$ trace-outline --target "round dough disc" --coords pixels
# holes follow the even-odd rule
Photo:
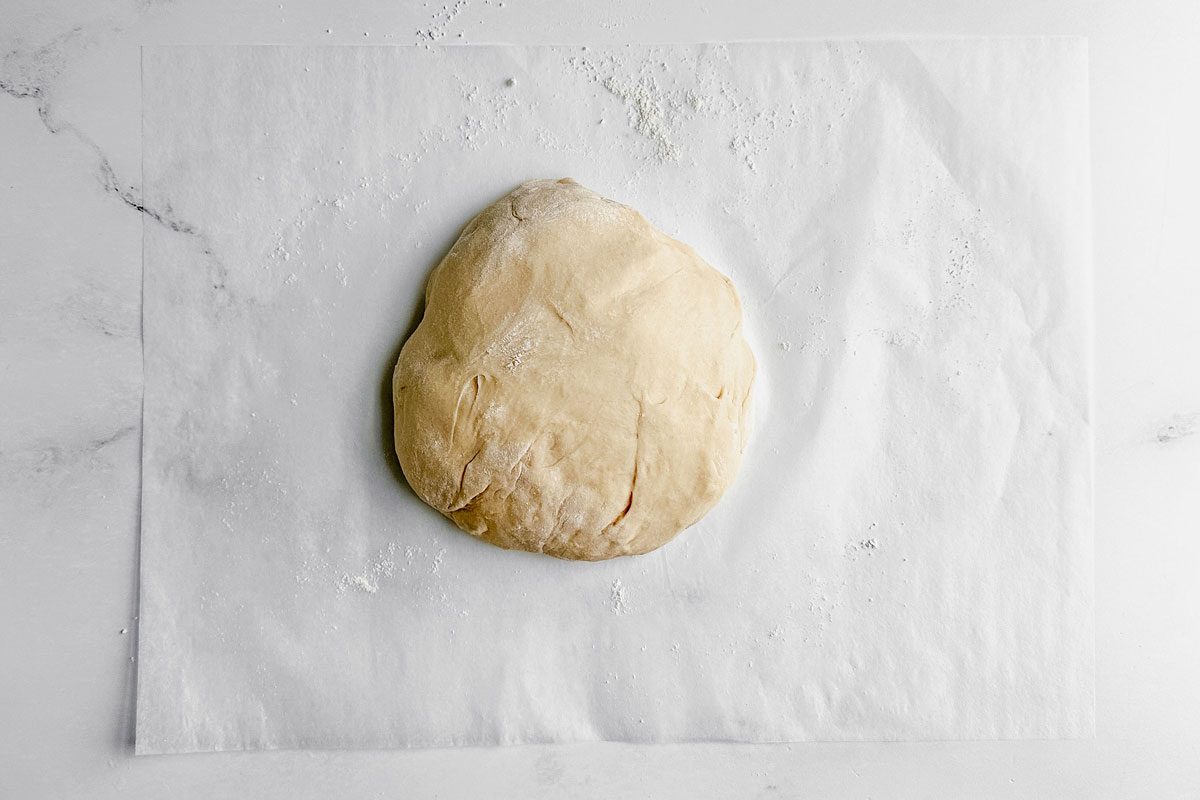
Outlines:
[[[655,550],[707,513],[733,479],[745,440],[747,407],[756,364],[742,334],[740,305],[732,283],[688,247],[657,230],[638,212],[565,179],[528,181],[475,217],[428,279],[423,320],[403,347],[393,377],[396,452],[407,480],[421,498],[467,532],[500,547],[533,551],[568,559],[597,560]]]

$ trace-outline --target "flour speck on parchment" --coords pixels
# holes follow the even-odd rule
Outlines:
[[[294,577],[297,584],[306,586],[315,591],[332,589],[336,596],[343,597],[349,594],[374,595],[386,589],[390,582],[400,580],[421,580],[427,582],[435,580],[442,570],[447,550],[443,547],[432,553],[420,545],[402,545],[393,540],[369,558],[356,562],[338,563],[326,554],[322,557],[312,556],[305,559]]]
[[[672,125],[668,123],[668,115],[673,117],[683,108],[673,101],[672,97],[661,92],[653,78],[643,78],[638,83],[628,84],[611,75],[603,81],[604,88],[628,104],[634,128],[640,135],[653,143],[655,147],[655,154],[661,161],[678,161],[682,152],[672,132]]]
[[[627,597],[627,590],[620,578],[616,578],[612,583],[610,591],[609,602],[609,608],[612,614],[620,616],[629,613]]]
[[[443,4],[435,6],[433,2],[426,2],[425,7],[431,9],[429,17],[425,25],[414,31],[414,40],[428,48],[449,43],[462,44],[467,43],[472,27],[483,22],[477,13],[463,14],[469,11],[476,12],[481,9],[503,9],[507,6],[504,0],[476,0],[473,7],[469,0],[451,0]]]
[[[713,122],[722,122],[728,152],[751,171],[757,172],[764,153],[784,133],[814,119],[813,110],[791,101],[758,99],[723,74],[722,67],[728,63],[728,49],[723,45],[713,45],[707,57],[694,64],[681,64],[651,56],[638,60],[621,59],[611,52],[595,54],[585,47],[567,59],[567,66],[589,83],[595,84],[623,104],[628,129],[644,141],[643,160],[654,163],[695,162],[697,140],[711,137]],[[596,121],[605,126],[609,118],[606,114]]]

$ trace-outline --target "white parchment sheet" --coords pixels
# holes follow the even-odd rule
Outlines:
[[[156,47],[143,50],[145,204],[160,216],[145,222],[145,427],[137,736],[138,752],[310,747],[365,748],[579,741],[932,739],[1090,736],[1093,726],[1088,170],[1086,44],[1068,39],[594,47]],[[471,216],[523,180],[566,176],[635,207],[735,280],[758,363],[752,435],[736,485],[704,520],[657,553],[603,563],[574,563],[482,545],[421,504],[404,483],[391,449],[389,378],[400,345],[418,318],[424,279]]]

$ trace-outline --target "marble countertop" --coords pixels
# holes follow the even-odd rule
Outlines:
[[[1199,6],[1166,0],[1127,4],[1114,0],[952,4],[863,0],[837,4],[670,0],[597,4],[480,0],[357,3],[116,0],[3,0],[0,16],[0,477],[0,796],[7,797],[216,797],[436,796],[543,797],[703,796],[944,797],[1200,797],[1200,689],[1193,678],[1200,651],[1200,429],[1200,259],[1190,234],[1200,213],[1200,106]],[[155,43],[328,43],[597,42],[923,35],[1010,35],[1077,33],[1091,37],[1095,251],[1097,738],[1085,741],[632,746],[612,744],[391,752],[288,752],[133,758],[132,749],[141,392],[140,298],[142,220],[200,238],[174,221],[170,209],[144,206],[140,194],[140,45]]]

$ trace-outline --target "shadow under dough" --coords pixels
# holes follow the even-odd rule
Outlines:
[[[396,482],[412,493],[412,491],[401,468],[395,448],[395,413],[392,390],[393,373],[403,346],[412,335],[424,317],[424,284],[408,324],[403,335],[391,350],[387,360],[383,365],[379,381],[378,409],[380,428],[380,447],[383,458]]]

